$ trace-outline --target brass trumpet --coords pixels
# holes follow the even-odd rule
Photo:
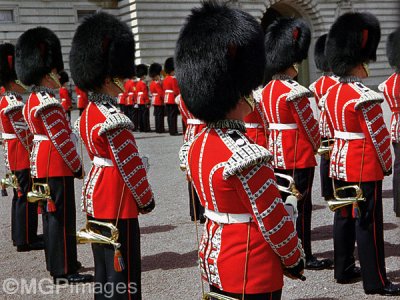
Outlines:
[[[92,220],[89,220],[86,225],[86,227],[78,231],[77,231],[76,235],[77,239],[77,243],[81,244],[86,243],[95,243],[112,245],[116,250],[122,245],[117,242],[119,237],[119,231],[117,227],[111,223],[104,222]],[[95,229],[94,226],[104,227],[110,229],[110,236],[106,236],[100,233],[99,230]]]
[[[335,189],[334,194],[334,196],[335,200],[326,201],[328,202],[329,209],[332,211],[336,211],[338,209],[348,205],[351,205],[356,202],[364,201],[367,200],[363,197],[363,193],[361,189],[358,185],[352,185],[350,186],[346,186]],[[343,191],[347,191],[349,190],[354,190],[354,194],[355,195],[342,197],[338,194]]]
[[[33,203],[37,202],[50,200],[51,198],[49,185],[46,183],[33,183],[32,190],[33,191],[28,192],[27,197],[28,202]]]
[[[4,189],[10,187],[17,189],[18,187],[18,181],[16,175],[11,173],[7,173],[4,178],[1,179],[1,188]]]
[[[326,140],[322,140],[319,149],[317,151],[318,155],[322,156],[328,154],[332,151],[335,139],[328,139]]]
[[[287,181],[287,185],[286,186],[280,185],[278,183],[278,187],[279,191],[295,196],[299,201],[302,197],[301,193],[298,191],[295,185],[295,181],[294,181],[293,177],[292,177],[288,175],[279,173],[275,173],[275,177],[283,179]]]
[[[202,300],[214,300],[212,299],[221,300],[238,300],[238,299],[223,295],[221,295],[217,293],[213,292],[210,292],[203,295]]]

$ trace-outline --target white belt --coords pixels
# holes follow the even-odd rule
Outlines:
[[[245,123],[245,127],[248,128],[263,128],[263,126],[261,124],[257,123]]]
[[[6,133],[2,133],[2,139],[5,140],[9,140],[16,139],[17,137],[17,135],[15,134]]]
[[[42,141],[49,140],[49,138],[45,135],[35,134],[33,140],[36,141]]]
[[[211,220],[218,223],[223,224],[224,224],[247,223],[252,221],[252,215],[246,213],[242,214],[222,213],[213,211],[206,208],[205,211],[204,215]]]
[[[159,94],[157,93],[152,93],[153,96],[157,96]]]
[[[93,164],[97,166],[102,166],[109,167],[113,166],[113,163],[111,159],[104,158],[100,157],[94,156],[93,160]]]
[[[172,90],[165,90],[165,93],[172,93],[174,91]]]
[[[205,124],[204,122],[198,119],[187,119],[187,124],[190,125],[188,124],[192,125],[196,125]]]
[[[138,95],[142,95],[144,93],[142,92],[138,92]]]
[[[364,139],[365,137],[364,133],[351,132],[347,132],[339,131],[335,130],[334,133],[334,137],[337,138],[345,140],[353,140]]]
[[[269,125],[269,129],[274,130],[284,130],[297,129],[298,127],[296,123],[290,123],[286,124],[282,123],[270,123]]]

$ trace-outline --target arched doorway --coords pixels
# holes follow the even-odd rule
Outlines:
[[[272,23],[277,19],[281,17],[286,17],[303,18],[307,20],[307,18],[301,14],[298,10],[286,3],[279,2],[279,3],[274,4],[268,8],[261,19],[261,24],[265,32],[268,26]],[[299,83],[307,87],[309,86],[310,82],[310,76],[309,59],[307,59],[302,62],[297,79]]]

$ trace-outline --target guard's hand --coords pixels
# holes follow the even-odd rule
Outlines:
[[[153,198],[150,203],[146,207],[140,208],[139,209],[139,213],[144,214],[150,213],[155,207],[155,202]]]
[[[83,179],[84,176],[82,167],[80,167],[80,169],[76,172],[74,174],[74,178],[81,179]]]
[[[384,176],[390,176],[392,173],[392,169],[391,167],[388,171],[384,172]]]
[[[305,282],[306,278],[303,274],[304,272],[304,260],[300,260],[300,261],[296,266],[289,268],[284,268],[284,275],[288,277],[289,278],[296,280],[299,279]]]

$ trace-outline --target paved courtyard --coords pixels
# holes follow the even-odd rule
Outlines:
[[[137,133],[136,137],[141,154],[147,155],[150,159],[149,179],[156,198],[156,208],[150,215],[140,216],[142,263],[142,279],[143,299],[148,300],[174,299],[188,300],[201,299],[201,283],[196,261],[197,248],[194,223],[190,222],[187,187],[184,174],[180,172],[177,152],[182,142],[182,136],[171,137],[167,134],[145,133]],[[10,224],[11,196],[1,198],[0,216],[0,299],[94,299],[88,285],[63,286],[56,288],[50,283],[51,279],[45,270],[44,253],[40,251],[17,253],[12,245],[10,234]],[[361,282],[348,285],[338,285],[333,278],[333,270],[315,271],[306,270],[305,275],[308,279],[304,282],[285,279],[283,299],[383,299],[386,297],[374,296],[366,296],[363,291]],[[386,266],[391,281],[400,283],[400,218],[395,218],[392,208],[391,176],[384,179],[383,202],[384,206]],[[333,215],[320,195],[320,187],[319,172],[317,171],[314,179],[313,196],[314,209],[312,223],[313,251],[317,257],[333,258],[332,226]],[[90,245],[78,245],[78,256],[84,267],[84,272],[93,273],[93,261]],[[85,224],[84,214],[80,211],[80,194],[82,181],[75,180],[75,189],[77,212],[77,229]],[[86,171],[91,166],[85,153],[84,158]],[[389,116],[385,105],[385,116],[388,120]],[[4,176],[4,166],[0,171],[0,176]],[[73,119],[77,118],[77,112],[73,111]],[[21,290],[21,283],[26,285]],[[15,286],[20,288],[12,290]]]

